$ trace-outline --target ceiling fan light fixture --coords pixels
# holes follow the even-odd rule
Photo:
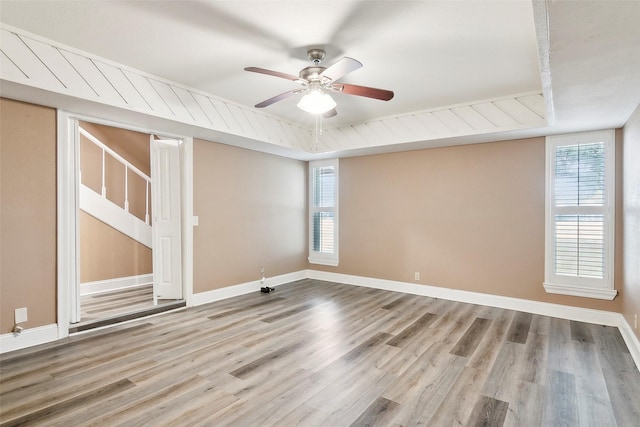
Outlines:
[[[323,114],[335,108],[337,104],[330,95],[318,90],[311,90],[308,94],[304,95],[297,105],[297,107],[309,113],[316,114]]]

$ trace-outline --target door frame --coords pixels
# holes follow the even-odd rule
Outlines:
[[[66,338],[69,334],[71,311],[79,304],[76,293],[79,286],[79,141],[76,134],[78,121],[85,121],[164,137],[181,141],[180,146],[180,178],[181,192],[182,272],[183,294],[187,306],[193,306],[193,142],[193,138],[111,121],[57,109],[57,270],[57,316],[58,338]]]

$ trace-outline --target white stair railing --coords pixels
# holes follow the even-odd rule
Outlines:
[[[151,178],[145,174],[136,167],[113,150],[107,146],[87,131],[81,127],[78,128],[81,135],[85,136],[88,140],[101,149],[102,156],[101,167],[101,194],[102,198],[107,199],[106,177],[105,169],[106,155],[108,154],[113,158],[123,165],[125,169],[124,174],[124,193],[125,197],[124,204],[124,210],[129,214],[129,204],[128,179],[129,171],[132,171],[144,180],[146,188],[145,195],[145,222],[148,226],[150,223],[149,210],[149,194],[151,182]]]

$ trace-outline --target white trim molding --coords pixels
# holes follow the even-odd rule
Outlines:
[[[253,281],[194,294],[192,300],[193,306],[197,306],[221,300],[254,292],[259,292],[262,286],[274,287],[304,279],[309,276],[306,270],[298,271],[268,278],[263,282],[260,280]]]
[[[11,333],[0,335],[0,353],[5,353],[55,341],[60,338],[58,332],[58,325],[56,324],[47,325],[23,330],[20,334]]]
[[[618,326],[621,334],[626,344],[635,363],[638,370],[640,370],[640,341],[635,334],[631,325],[627,321],[621,313],[620,316],[620,323]]]
[[[578,286],[545,283],[543,285],[547,293],[550,293],[575,296],[593,298],[609,300],[613,300],[617,294],[617,290],[613,289],[589,288]]]
[[[133,276],[115,278],[95,281],[80,283],[80,293],[82,296],[122,289],[131,288],[153,283],[153,273],[149,274],[145,274]]]
[[[614,288],[615,208],[615,130],[610,129],[598,131],[547,136],[545,142],[545,276],[543,286],[547,292],[599,299],[613,300],[618,293]],[[588,146],[592,144],[603,144],[603,182],[599,201],[597,192],[591,195],[592,200],[586,201],[577,187],[583,172],[568,186],[563,174],[570,170],[573,163],[565,160],[557,161],[558,152],[568,147]],[[572,241],[580,242],[589,232],[593,232],[601,226],[601,271],[591,271],[583,265],[593,264],[597,258],[596,246],[585,251],[586,255],[580,255],[583,243],[578,243],[574,249]],[[583,221],[593,221],[593,225],[584,225],[586,231],[579,224]],[[570,261],[562,261],[575,259],[575,272]],[[599,241],[596,237],[592,237],[592,245]],[[595,159],[591,164],[594,168],[598,163]],[[587,219],[601,217],[600,221]],[[579,195],[579,200],[571,200]],[[562,191],[555,193],[559,187]],[[590,243],[584,243],[587,248]],[[575,190],[575,195],[570,190]],[[565,268],[559,267],[566,264]],[[573,220],[567,218],[578,218]]]

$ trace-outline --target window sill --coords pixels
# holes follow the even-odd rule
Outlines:
[[[563,285],[544,283],[543,285],[547,293],[559,294],[583,297],[607,300],[613,300],[617,294],[616,289],[604,289],[570,285]]]
[[[339,265],[339,261],[338,260],[326,259],[322,259],[310,257],[308,259],[309,263],[322,265],[333,266],[335,266],[334,267]]]

